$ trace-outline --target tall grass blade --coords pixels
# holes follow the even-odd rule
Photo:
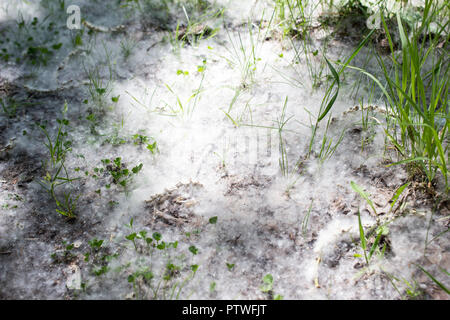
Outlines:
[[[373,210],[376,215],[376,210],[374,206],[372,201],[370,200],[369,195],[365,192],[364,191],[361,187],[356,184],[355,182],[351,181],[351,185],[352,189],[358,193],[362,198],[364,198],[369,205]]]
[[[436,279],[428,272],[422,267],[418,265],[417,265],[419,269],[420,269],[434,282],[443,290],[448,294],[450,295],[450,290],[446,287],[440,282]]]

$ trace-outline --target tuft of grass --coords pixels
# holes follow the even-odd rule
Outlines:
[[[317,48],[314,44],[311,35],[312,25],[313,19],[312,15],[319,5],[319,2],[316,3],[308,1],[290,0],[276,0],[276,8],[278,12],[279,25],[283,28],[283,38],[287,36],[295,52],[295,64],[300,64],[303,56],[308,72],[308,74],[312,89],[319,88],[327,77],[324,73],[326,63],[323,58],[326,54],[331,37],[327,36],[324,41],[321,48]],[[294,67],[294,70],[300,78],[304,77]],[[326,30],[328,25],[322,24],[322,29]],[[298,80],[291,83],[303,84]]]
[[[267,26],[263,26],[264,18],[264,11],[260,20],[261,22],[256,26],[248,20],[247,24],[248,38],[247,42],[243,38],[240,32],[238,32],[237,37],[232,37],[230,31],[226,28],[227,37],[231,45],[230,48],[226,47],[225,48],[229,54],[229,57],[224,57],[232,68],[238,68],[241,75],[240,85],[242,89],[246,89],[254,83],[255,79],[254,77],[257,69],[258,62],[262,60],[258,56],[260,50],[264,43],[269,31],[274,17],[275,11],[273,12]],[[266,28],[265,32],[262,31]]]
[[[369,250],[368,241],[368,235],[371,232],[365,232],[361,220],[360,212],[358,209],[358,223],[360,238],[360,244],[363,251],[364,257],[367,265],[369,265],[371,259],[374,253],[378,250],[381,257],[383,257],[386,249],[386,243],[380,251],[379,247],[380,241],[383,235],[387,235],[389,231],[387,227],[383,225],[376,229],[376,237]],[[355,255],[358,256],[360,255]]]
[[[178,22],[174,33],[169,35],[169,39],[175,52],[179,54],[181,49],[187,44],[194,46],[196,46],[199,41],[203,39],[207,40],[215,36],[220,28],[211,28],[208,23],[220,18],[223,15],[224,9],[207,9],[203,11],[204,13],[197,17],[189,16],[186,8],[183,4],[182,7],[187,23],[184,27],[184,23]]]
[[[133,51],[137,44],[138,43],[134,40],[128,40],[128,39],[124,41],[122,39],[120,43],[121,52],[124,58],[124,60],[127,60],[131,55]]]
[[[310,215],[311,213],[314,200],[313,198],[311,201],[311,203],[306,214],[305,215],[302,220],[301,227],[303,237],[305,237],[307,233],[307,229],[309,221]]]
[[[71,191],[67,193],[63,191],[63,200],[60,199],[57,190],[61,186],[79,179],[80,178],[71,178],[66,167],[65,162],[67,154],[71,151],[72,142],[68,138],[68,134],[65,130],[69,125],[69,120],[64,118],[62,119],[56,119],[59,125],[56,135],[52,138],[47,130],[45,125],[39,123],[39,127],[45,135],[47,142],[44,143],[49,153],[49,160],[43,163],[43,166],[46,172],[44,178],[37,181],[51,196],[54,200],[58,208],[55,210],[59,213],[69,218],[75,218],[76,203],[79,197],[74,197]],[[65,103],[63,114],[67,111],[67,103]]]
[[[203,86],[204,79],[206,74],[207,62],[204,58],[202,65],[198,66],[198,72],[201,73],[201,79],[198,87],[185,101],[181,99],[179,95],[167,84],[165,84],[168,91],[175,97],[176,101],[174,106],[166,102],[165,104],[170,108],[172,115],[181,114],[182,117],[189,119],[193,114],[198,104],[201,95],[204,91]]]
[[[125,239],[131,242],[138,257],[120,268],[126,271],[127,281],[133,286],[134,296],[135,299],[162,299],[166,300],[179,299],[184,288],[188,283],[193,280],[199,268],[198,264],[193,263],[193,259],[198,250],[195,246],[190,246],[189,251],[194,255],[189,258],[184,252],[180,252],[180,247],[178,241],[167,242],[163,240],[163,235],[157,231],[150,234],[147,230],[136,231],[133,226],[133,219],[131,219],[129,224],[125,226],[131,229],[131,233],[125,236]],[[161,258],[165,260],[161,269],[154,267],[154,261]]]
[[[285,126],[293,116],[290,117],[286,119],[286,111],[288,99],[286,96],[285,101],[282,110],[281,115],[279,119],[277,119],[277,123],[279,142],[280,155],[279,164],[282,174],[287,177],[289,173],[289,165],[287,152],[286,148],[285,141],[282,136],[283,130]]]
[[[366,75],[380,88],[386,101],[388,112],[388,124],[385,130],[386,135],[397,151],[400,159],[389,165],[409,164],[408,168],[418,168],[426,177],[429,183],[433,182],[438,172],[442,174],[448,192],[448,119],[449,65],[447,53],[440,49],[448,46],[448,35],[446,31],[450,22],[440,23],[439,16],[450,12],[446,3],[440,6],[437,2],[426,0],[420,20],[405,26],[401,15],[397,12],[396,19],[401,48],[399,55],[394,48],[393,36],[383,15],[381,15],[382,25],[388,41],[391,54],[392,67],[388,66],[384,59],[378,55],[377,60],[382,71],[382,81],[378,78],[365,70],[352,66],[348,67]]]
[[[437,285],[445,292],[449,295],[450,295],[450,289],[449,289],[439,281],[432,275],[422,267],[418,265],[416,266],[422,271]],[[448,272],[444,272],[448,275],[447,276],[449,275]]]
[[[359,44],[352,53],[341,66],[340,70],[338,71],[334,68],[330,61],[325,57],[324,58],[327,64],[334,79],[331,84],[327,89],[323,99],[322,100],[318,115],[315,124],[311,126],[312,130],[312,134],[310,139],[308,157],[311,153],[315,140],[319,124],[327,115],[331,110],[338,96],[340,87],[340,76],[349,65],[349,64],[356,56],[369,40],[374,31],[373,29]],[[343,134],[340,139],[342,140]],[[337,88],[334,90],[335,86]]]

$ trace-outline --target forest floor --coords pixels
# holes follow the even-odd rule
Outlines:
[[[412,176],[406,164],[390,166],[396,154],[388,144],[382,124],[386,114],[369,81],[356,73],[347,73],[329,119],[322,122],[311,145],[312,128],[331,77],[322,53],[333,61],[348,57],[361,39],[318,24],[311,29],[309,54],[298,55],[303,40],[299,37],[288,40],[275,22],[272,1],[215,1],[214,5],[198,8],[202,2],[187,1],[184,8],[174,1],[164,10],[154,1],[155,10],[144,16],[136,6],[124,2],[78,1],[83,22],[79,31],[66,28],[67,13],[57,1],[42,1],[35,4],[5,5],[0,13],[0,50],[4,48],[0,69],[0,299],[443,299],[449,297],[423,270],[435,276],[444,286],[450,286],[445,270],[450,268],[449,216],[450,203],[439,179],[433,186]],[[363,48],[352,64],[377,69],[372,47]],[[352,183],[368,194],[369,202],[352,188]],[[364,231],[364,245],[358,218]]]

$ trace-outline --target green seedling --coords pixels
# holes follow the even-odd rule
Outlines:
[[[198,17],[189,16],[184,5],[183,4],[182,8],[186,18],[187,24],[178,22],[175,31],[169,34],[169,39],[175,53],[179,54],[181,49],[186,45],[196,46],[199,41],[203,39],[209,39],[215,36],[219,29],[217,28],[212,28],[208,26],[208,22],[212,22],[222,16],[223,10],[212,10],[204,8],[200,11],[205,13]]]
[[[303,237],[305,237],[307,233],[307,229],[312,208],[314,199],[310,201],[312,202],[311,203],[308,209],[308,211],[305,215],[302,220],[301,228]]]
[[[32,103],[24,102],[20,102],[10,97],[6,97],[4,98],[0,98],[0,104],[5,115],[9,118],[15,118],[20,107],[25,107],[35,105]]]
[[[320,163],[323,164],[326,160],[330,159],[344,138],[345,128],[342,131],[338,139],[334,145],[333,144],[333,140],[332,138],[327,136],[332,117],[330,116],[328,121],[326,127],[323,137],[319,154]]]
[[[84,261],[88,264],[90,272],[97,277],[99,277],[105,274],[110,271],[109,263],[114,259],[116,259],[120,254],[117,252],[113,254],[110,253],[110,249],[104,245],[104,240],[100,240],[96,238],[94,238],[88,242],[90,251],[83,253]]]
[[[262,32],[263,28],[262,21],[264,21],[264,12],[261,18],[261,22],[257,27],[257,32],[255,36],[254,31],[254,24],[249,21],[247,22],[248,40],[248,48],[240,32],[238,32],[237,39],[231,35],[230,31],[226,28],[228,39],[231,45],[231,48],[225,47],[228,52],[228,57],[220,56],[225,59],[232,68],[238,68],[241,75],[240,85],[242,89],[245,89],[252,85],[255,81],[255,75],[258,63],[261,59],[257,56],[262,47],[269,32],[271,23],[272,23],[275,11],[274,11],[269,22],[269,24],[266,28],[266,32]]]
[[[60,250],[51,254],[51,257],[54,263],[63,263],[67,264],[73,261],[76,257],[76,255],[72,252],[75,246],[73,243],[69,244],[65,241],[63,241],[62,244],[64,248],[64,250]]]
[[[358,209],[358,222],[360,238],[360,244],[363,251],[364,257],[367,265],[368,265],[373,255],[379,248],[380,241],[382,236],[386,236],[389,232],[389,230],[386,226],[382,225],[376,229],[376,236],[375,240],[370,248],[370,249],[367,253],[368,247],[368,235],[365,234],[363,224],[362,226],[361,217]],[[384,244],[382,249],[380,252],[380,256],[383,257],[386,249],[386,244]],[[356,253],[355,257],[360,257],[360,255]]]
[[[75,218],[76,208],[77,202],[80,196],[79,195],[74,198],[73,197],[71,193],[63,193],[63,202],[60,202],[56,197],[54,198],[55,202],[58,207],[56,211],[62,215],[67,217],[68,218]]]
[[[282,300],[283,298],[283,296],[279,294],[274,294],[273,289],[273,277],[271,274],[267,274],[262,278],[263,284],[260,288],[260,290],[264,293],[268,294],[269,296],[275,300]]]
[[[306,65],[308,72],[309,80],[313,90],[321,86],[323,81],[327,79],[327,76],[323,74],[326,67],[325,59],[319,59],[319,49],[317,49],[312,36],[311,37],[312,23],[313,19],[312,15],[321,2],[317,2],[282,0],[276,0],[276,7],[278,14],[279,25],[283,30],[283,38],[287,37],[295,53],[295,57],[293,69],[300,79],[287,79],[290,84],[297,87],[302,86],[305,81],[303,74],[295,66],[301,63]],[[320,50],[323,56],[326,54],[330,42],[332,38],[331,36],[326,36],[323,42]],[[326,33],[328,30],[328,26],[322,23],[321,27]],[[298,38],[301,41],[293,41]]]
[[[171,110],[172,115],[176,115],[180,113],[182,116],[187,118],[191,117],[197,106],[201,94],[204,90],[203,87],[203,83],[206,73],[204,72],[206,68],[206,60],[203,60],[203,68],[201,74],[203,74],[198,87],[195,91],[194,89],[192,94],[187,100],[183,102],[175,91],[167,84],[164,85],[170,93],[176,98],[175,107],[165,101],[166,106]]]
[[[120,44],[121,52],[124,58],[124,60],[128,60],[137,44],[137,42],[133,40],[124,40],[126,41],[121,41]]]
[[[99,250],[102,245],[104,241],[105,240],[99,240],[95,238],[90,241],[89,242],[90,247],[95,250]]]
[[[393,209],[399,198],[404,191],[410,184],[410,182],[408,182],[398,188],[394,194],[391,200],[390,208],[390,212],[392,212]],[[399,206],[401,206],[400,204]]]
[[[438,286],[445,292],[449,295],[450,295],[450,289],[448,288],[443,284],[439,281],[432,275],[421,266],[417,265],[418,268],[422,271]],[[448,276],[450,275],[447,271],[444,270],[445,274]]]
[[[133,141],[135,145],[139,145],[148,143],[149,139],[147,136],[139,134],[136,134],[132,136]]]
[[[350,183],[353,190],[359,194],[369,205],[372,209],[374,212],[376,216],[377,214],[377,213],[373,203],[369,197],[369,195],[358,185],[352,181]]]
[[[146,145],[146,149],[150,151],[153,154],[159,152],[158,145],[157,147],[157,143],[152,137],[153,142],[151,144],[150,142],[150,138],[144,135],[138,134],[136,134],[132,136],[133,142],[136,145]]]
[[[181,75],[188,76],[189,74],[189,72],[188,71],[184,71],[180,69],[177,70],[177,75]]]
[[[193,255],[197,255],[198,253],[198,248],[195,247],[195,246],[191,246],[190,245],[189,250]]]
[[[134,178],[142,169],[143,165],[142,163],[134,167],[130,170],[126,168],[122,161],[121,157],[118,157],[112,160],[108,159],[103,159],[102,163],[105,167],[102,171],[101,168],[97,168],[97,171],[101,173],[104,171],[108,172],[112,178],[112,183],[119,185],[124,188],[127,193],[129,186]]]
[[[322,100],[318,116],[315,125],[311,127],[313,128],[313,133],[311,137],[309,148],[309,153],[311,153],[314,143],[315,137],[319,123],[323,120],[330,111],[335,103],[339,93],[340,85],[340,76],[348,66],[349,64],[357,55],[369,40],[372,35],[375,31],[374,28],[361,42],[357,47],[352,53],[349,58],[346,59],[345,63],[341,64],[342,66],[338,73],[335,69],[329,60],[325,56],[324,58],[329,68],[333,78],[331,85],[327,89],[324,97]],[[336,87],[336,90],[333,89]]]
[[[262,278],[263,284],[260,288],[262,292],[267,293],[271,291],[272,291],[273,287],[273,277],[271,274],[267,274]]]
[[[288,176],[289,172],[289,166],[288,157],[286,149],[285,141],[282,136],[283,130],[285,126],[293,116],[290,117],[286,119],[286,111],[288,99],[287,95],[282,109],[281,115],[279,119],[277,119],[277,122],[279,142],[280,155],[279,164],[283,176]]]
[[[213,216],[215,217],[212,217],[209,219],[209,223],[212,224],[216,224],[217,223],[218,217],[217,216]]]
[[[405,277],[400,279],[389,273],[383,270],[384,274],[386,274],[387,275],[389,280],[394,288],[398,293],[402,299],[416,299],[420,298],[423,294],[422,290],[420,289],[419,285],[416,280],[412,279],[412,281],[408,281]],[[400,282],[404,284],[406,296],[402,293],[394,281]]]
[[[109,54],[108,55],[107,50],[105,46],[105,52],[106,52],[109,70],[109,78],[105,79],[104,80],[100,74],[100,71],[98,66],[88,71],[84,66],[84,68],[89,80],[88,90],[90,95],[90,100],[96,108],[95,112],[104,112],[108,104],[108,97],[112,91],[113,72]],[[116,101],[111,98],[113,102],[117,103],[118,101],[119,97],[113,97]]]
[[[72,35],[72,43],[74,47],[82,46],[83,44],[83,39],[84,29],[80,29],[82,30],[79,30]]]
[[[62,43],[54,43],[56,36],[59,31],[55,29],[55,22],[45,23],[48,17],[41,21],[35,16],[31,22],[25,21],[21,15],[17,22],[16,27],[6,28],[2,37],[6,41],[0,41],[0,55],[0,59],[6,62],[10,62],[14,61],[16,64],[25,63],[35,67],[46,66],[55,53],[62,48]],[[8,33],[17,40],[12,41],[8,36]],[[45,35],[44,39],[41,35]]]
[[[70,178],[68,171],[65,165],[66,156],[71,150],[72,142],[68,138],[68,132],[63,130],[69,126],[69,120],[65,119],[58,119],[57,122],[59,124],[56,136],[53,139],[48,132],[45,125],[38,125],[46,137],[47,141],[45,145],[49,153],[49,161],[45,162],[43,165],[46,171],[44,178],[37,181],[44,189],[48,191],[58,207],[57,212],[69,218],[74,218],[75,216],[76,203],[79,197],[80,196],[74,197],[71,192],[63,192],[63,201],[59,200],[56,189],[63,185],[79,179],[80,178]],[[64,110],[64,114],[67,110],[67,103],[65,103]]]
[[[184,286],[193,279],[199,267],[197,264],[190,264],[186,267],[183,262],[187,259],[184,254],[173,258],[171,254],[172,250],[178,249],[178,241],[168,242],[162,241],[162,235],[158,232],[153,232],[150,238],[145,230],[139,232],[133,232],[125,238],[134,243],[136,252],[140,257],[133,263],[129,263],[125,268],[131,268],[135,270],[128,273],[128,282],[133,284],[134,293],[136,298],[171,299],[178,299]],[[165,264],[160,272],[152,267],[152,261],[158,257],[167,259]],[[178,281],[179,277],[185,272],[188,267],[190,273],[183,281]],[[133,221],[131,220],[127,227],[133,228]],[[179,263],[174,262],[179,259]]]
[[[150,144],[149,142],[149,145],[148,143],[146,148],[153,154],[156,154],[154,153],[159,152],[159,149],[158,149],[156,141],[154,141],[154,142]]]
[[[137,248],[135,240],[137,236],[138,235],[134,232],[130,234],[125,237],[128,240],[132,242],[136,251],[137,251]]]

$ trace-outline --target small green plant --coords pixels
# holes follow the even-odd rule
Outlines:
[[[410,182],[408,182],[398,188],[391,199],[390,210],[389,212],[393,212],[394,207],[395,205],[398,201],[402,193],[407,189],[410,184]],[[394,210],[394,212],[404,207],[404,205],[405,205],[403,201],[401,201],[398,206],[397,209]],[[405,199],[404,197],[403,199]]]
[[[283,176],[288,176],[289,172],[289,165],[287,151],[285,143],[285,141],[282,136],[283,130],[285,126],[293,116],[290,117],[286,119],[286,111],[288,99],[286,96],[285,100],[280,118],[277,121],[278,132],[279,142],[280,155],[279,164]]]
[[[328,49],[332,36],[328,24],[322,22],[321,28],[327,35],[321,40],[322,44],[319,48],[311,35],[313,28],[313,16],[315,12],[321,4],[317,1],[275,0],[276,19],[277,23],[276,26],[281,28],[283,39],[287,38],[295,53],[292,69],[298,77],[292,78],[282,75],[290,84],[296,87],[304,86],[304,83],[310,83],[313,90],[321,86],[324,81],[328,81],[329,77],[325,74],[326,62],[324,58]],[[296,68],[297,65],[307,66],[309,79],[305,79],[304,73]]]
[[[95,168],[94,172],[102,173],[106,171],[111,175],[112,179],[112,183],[119,185],[127,192],[131,183],[134,178],[142,169],[143,165],[142,163],[136,166],[129,170],[122,161],[122,157],[118,157],[112,160],[108,159],[102,159],[102,164],[106,167],[102,168]]]
[[[198,66],[198,71],[202,76],[200,81],[199,86],[184,103],[180,98],[169,85],[165,84],[168,91],[176,98],[175,107],[170,104],[166,102],[166,106],[170,108],[172,115],[175,115],[181,113],[181,115],[187,118],[191,117],[193,113],[197,106],[200,97],[204,90],[203,87],[203,83],[205,76],[205,72],[207,65],[207,59],[203,59],[202,65]]]
[[[124,60],[128,60],[128,59],[132,53],[133,49],[136,47],[137,43],[136,41],[126,39],[128,40],[123,41],[123,39],[120,43],[121,52],[124,58]]]
[[[111,253],[109,248],[104,245],[104,240],[100,240],[96,238],[94,238],[88,242],[89,247],[88,251],[84,253],[84,261],[88,264],[90,272],[93,276],[99,277],[105,274],[111,270],[109,266],[110,262],[115,259],[119,257],[119,252]]]
[[[369,196],[360,186],[355,183],[356,182],[351,181],[351,183],[350,183],[353,190],[359,194],[368,204],[372,209],[374,212],[376,216],[377,214],[377,212],[374,205]]]
[[[381,257],[384,256],[386,248],[386,243],[384,243],[382,249],[379,248],[381,238],[389,233],[389,229],[383,225],[375,229],[376,237],[371,246],[369,251],[368,239],[369,241],[369,236],[372,232],[373,229],[365,233],[364,228],[361,221],[360,211],[358,209],[358,223],[360,239],[360,244],[363,251],[365,261],[368,266],[374,253],[378,252]],[[355,257],[362,257],[358,254],[355,254]]]
[[[112,78],[111,74],[109,80],[104,81],[100,75],[98,67],[86,72],[88,76],[89,82],[88,90],[92,101],[98,109],[97,111],[102,111],[106,108],[107,104],[107,96],[111,93],[112,89],[111,82]]]
[[[266,39],[274,16],[275,10],[264,33],[263,30],[264,12],[261,18],[260,23],[257,27],[257,32],[255,36],[254,31],[254,24],[250,22],[247,22],[248,39],[248,44],[244,41],[240,32],[238,32],[237,39],[231,35],[230,31],[226,28],[227,35],[232,48],[225,47],[229,54],[228,57],[220,56],[226,59],[226,60],[233,69],[237,67],[241,75],[240,86],[244,89],[249,87],[255,80],[254,76],[257,69],[258,62],[262,60],[258,56],[259,51],[264,43],[264,39]]]
[[[62,250],[58,250],[50,255],[53,261],[53,263],[62,263],[67,264],[71,262],[76,259],[76,255],[72,252],[75,246],[73,242],[69,244],[65,241],[63,241],[62,244],[63,249]]]
[[[365,232],[361,220],[360,212],[358,209],[358,223],[360,239],[360,244],[363,251],[364,257],[367,265],[368,265],[374,253],[378,252],[382,258],[384,256],[386,248],[386,243],[383,244],[383,248],[381,250],[379,249],[380,241],[383,236],[388,236],[389,230],[386,225],[387,223],[381,225],[377,227],[373,227],[367,232]],[[374,212],[376,216],[377,214],[375,207],[368,194],[358,185],[351,180],[351,185],[352,189],[356,192],[367,202]],[[376,236],[369,250],[368,243],[369,239],[373,232],[375,232]],[[394,198],[394,205],[397,198],[395,193]],[[355,257],[360,257],[362,256],[356,253]],[[403,191],[402,186],[398,190]]]
[[[283,298],[283,296],[279,294],[274,294],[273,289],[273,276],[270,274],[266,274],[262,279],[263,284],[260,288],[260,290],[264,293],[268,294],[271,299],[276,300],[282,300]]]
[[[330,70],[331,74],[333,78],[331,85],[329,85],[323,98],[321,104],[319,111],[319,114],[314,125],[311,125],[312,131],[311,139],[310,140],[308,156],[311,154],[319,124],[328,114],[332,108],[339,94],[339,90],[341,85],[340,78],[341,74],[345,71],[349,64],[357,55],[369,40],[375,30],[373,29],[359,44],[353,51],[351,55],[346,59],[344,63],[338,63],[342,66],[338,73],[329,60],[325,56],[324,58]]]
[[[432,275],[426,270],[421,266],[417,265],[418,268],[422,271],[437,285],[445,292],[449,295],[450,295],[450,289],[448,288],[443,284],[439,281]],[[442,269],[443,272],[448,276],[450,275],[447,271]]]
[[[386,274],[389,280],[394,288],[398,293],[403,300],[410,299],[420,299],[423,295],[423,293],[419,285],[415,279],[409,280],[409,281],[405,278],[399,278],[383,270],[384,274]],[[404,287],[404,294],[399,288],[398,283],[402,284]]]
[[[189,247],[189,251],[194,255],[197,255],[198,253],[198,249],[194,246],[193,245]]]
[[[17,64],[24,63],[37,67],[42,66],[47,66],[50,60],[63,45],[62,43],[55,43],[55,37],[59,32],[55,27],[55,22],[46,22],[48,17],[39,22],[39,18],[35,17],[30,21],[25,21],[21,14],[15,26],[10,28],[6,28],[2,33],[2,39],[0,42],[0,59],[7,63],[13,61]],[[42,40],[42,34],[48,35]],[[13,36],[16,40],[14,41],[10,40]]]
[[[208,23],[220,18],[223,14],[223,10],[206,10],[201,16],[197,17],[189,17],[186,9],[183,5],[183,10],[186,18],[187,24],[183,24],[178,22],[174,33],[170,33],[169,38],[175,53],[179,54],[181,49],[187,44],[194,46],[196,46],[199,41],[203,39],[209,39],[215,36],[219,29],[220,28],[212,28],[208,26]]]
[[[273,277],[271,274],[267,274],[262,278],[263,284],[260,288],[262,292],[266,293],[272,290],[273,286]]]
[[[132,243],[134,249],[139,256],[134,263],[124,266],[129,269],[127,280],[133,287],[134,297],[137,299],[143,299],[147,298],[154,299],[179,299],[182,291],[186,284],[193,279],[199,267],[197,264],[190,264],[186,265],[187,260],[186,255],[182,254],[173,257],[173,253],[178,249],[178,241],[166,242],[162,240],[163,236],[158,232],[153,232],[151,236],[147,236],[148,232],[144,230],[137,232],[133,230],[133,219],[131,219],[129,224],[125,225],[133,231],[124,238]],[[155,270],[152,261],[160,258],[164,258],[166,262],[161,270]],[[180,279],[181,275],[188,273],[184,279]],[[194,245],[188,249],[193,253],[193,247],[197,250]]]
[[[71,191],[67,192],[63,192],[63,200],[60,200],[56,190],[61,186],[79,179],[80,178],[71,178],[65,165],[66,156],[72,149],[72,142],[68,138],[68,132],[63,130],[69,126],[69,119],[58,119],[57,122],[59,124],[56,136],[53,139],[48,132],[45,125],[39,124],[39,127],[45,135],[47,142],[44,144],[48,150],[50,159],[43,163],[43,167],[45,168],[45,176],[37,182],[46,190],[47,190],[56,203],[57,207],[56,211],[61,214],[69,218],[75,218],[76,203],[79,197],[80,196],[74,197]],[[67,111],[67,103],[65,103],[63,114]]]
[[[345,131],[345,127],[342,131],[338,139],[334,145],[333,144],[333,138],[328,136],[328,132],[331,122],[331,116],[330,116],[325,129],[320,147],[320,150],[318,156],[320,160],[321,165],[322,164],[327,160],[331,158],[342,141],[344,136]]]
[[[213,216],[215,217],[212,217],[209,219],[209,223],[212,224],[216,224],[217,223],[218,217],[217,216]]]
[[[133,134],[132,139],[134,144],[137,145],[145,145],[147,150],[149,150],[153,155],[159,152],[159,147],[158,149],[157,143],[154,139],[144,135],[138,133],[134,135]],[[151,140],[151,142],[150,143],[150,138]]]
[[[313,198],[311,201],[311,203],[306,214],[305,215],[302,220],[301,227],[302,232],[302,236],[305,237],[307,233],[307,230],[310,216],[314,200]]]
[[[112,260],[118,257],[119,253],[110,254],[110,249],[103,246],[103,241],[95,238],[88,242],[89,246],[89,250],[83,254],[84,258],[84,261],[88,267],[89,273],[97,277],[101,276],[110,271],[109,264]],[[57,251],[51,255],[52,258],[55,263],[62,263],[69,264],[78,259],[81,244],[77,245],[74,243],[67,244],[64,240],[63,245],[63,250]],[[83,291],[86,291],[87,287],[86,282],[82,287]]]
[[[20,107],[25,107],[33,105],[33,103],[24,102],[22,101],[18,101],[11,97],[6,97],[4,98],[0,98],[0,104],[5,115],[6,115],[10,118],[15,118]]]
[[[83,44],[83,39],[84,29],[82,29],[72,33],[72,45],[75,47],[82,46]]]

